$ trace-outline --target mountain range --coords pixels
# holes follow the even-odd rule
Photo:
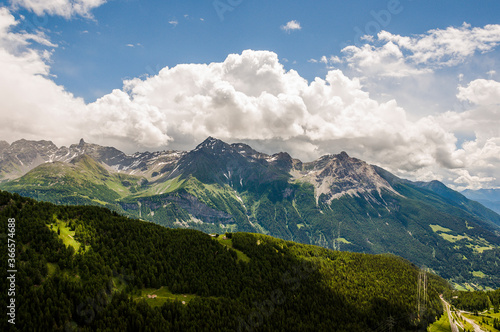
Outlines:
[[[497,213],[500,213],[500,189],[484,189],[472,190],[468,189],[461,192],[463,195],[472,200],[474,200],[489,208]]]
[[[337,250],[378,254],[390,253],[404,257],[420,267],[425,265],[460,288],[500,287],[500,215],[437,181],[417,182],[402,179],[379,167],[349,156],[346,152],[324,156],[312,162],[303,162],[284,152],[271,155],[260,153],[244,143],[230,144],[210,137],[190,151],[142,152],[128,155],[114,148],[87,143],[82,139],[78,144],[59,148],[51,142],[21,140],[10,144],[0,141],[0,189],[59,204],[80,204],[105,206],[124,215],[150,221],[169,227],[198,229],[207,233],[244,232],[261,233],[301,243],[318,245]]]

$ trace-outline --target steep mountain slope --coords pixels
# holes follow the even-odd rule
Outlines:
[[[111,173],[88,155],[83,154],[75,157],[68,163],[59,161],[42,164],[18,179],[6,183],[3,188],[9,191],[16,192],[22,195],[61,204],[84,204],[108,206],[116,209],[120,206],[113,203],[118,199],[129,195],[141,187],[141,178],[119,173]]]
[[[52,161],[58,149],[51,141],[29,141],[22,139],[9,145],[4,142],[0,145],[0,179],[14,179],[24,174],[28,171],[47,161]]]
[[[433,192],[446,201],[450,205],[457,207],[478,217],[484,221],[486,226],[487,227],[493,230],[498,230],[495,226],[491,227],[491,222],[497,226],[500,226],[500,215],[479,203],[469,199],[460,193],[449,188],[442,183],[436,180],[428,182],[413,182],[398,178],[379,167],[375,166],[376,171],[383,177],[389,181],[391,185],[404,184],[419,188],[425,189]]]
[[[387,181],[377,174],[374,167],[360,160],[348,156],[346,152],[342,152],[338,155],[329,155],[321,157],[320,159],[311,163],[304,164],[302,170],[294,172],[296,180],[302,182],[310,182],[315,188],[316,202],[322,201],[323,203],[330,204],[334,200],[346,195],[359,197],[360,195],[375,203],[384,203],[379,200],[383,190],[387,191],[393,194],[399,195],[390,185]]]
[[[478,202],[492,210],[496,212],[496,213],[500,213],[500,189],[481,189],[479,190],[466,190],[462,192],[463,195],[470,199]]]
[[[438,294],[447,288],[446,282],[398,257],[390,255],[370,255],[333,251],[318,247],[289,242],[258,234],[241,233],[227,234],[228,238],[214,238],[199,231],[163,228],[152,223],[128,219],[106,209],[87,206],[58,206],[0,192],[0,227],[7,230],[7,220],[14,217],[16,226],[16,324],[12,325],[2,318],[0,325],[2,331],[83,331],[103,330],[144,331],[241,331],[253,330],[274,331],[377,331],[389,329],[400,331],[423,330],[443,312]],[[7,292],[0,292],[0,303],[10,302]],[[1,277],[0,287],[8,290],[10,280]],[[0,259],[7,262],[7,250],[0,252]]]
[[[31,141],[22,139],[9,145],[7,142],[0,142],[0,182],[15,179],[25,174],[29,171],[44,163],[57,161],[64,162],[68,162],[79,156],[86,155],[101,163],[111,170],[134,175],[141,175],[150,178],[158,176],[160,171],[167,168],[169,164],[177,162],[184,152],[173,151],[151,152],[139,152],[132,155],[127,155],[120,151],[112,147],[103,147],[99,145],[86,143],[82,138],[78,144],[73,144],[69,148],[64,146],[59,148],[49,141]]]
[[[241,231],[262,233],[293,241],[341,250],[370,253],[392,253],[403,257],[420,266],[426,265],[442,276],[462,286],[470,285],[500,287],[500,216],[490,210],[437,182],[415,183],[397,177],[382,169],[342,153],[324,156],[314,162],[304,163],[283,152],[270,156],[256,151],[244,144],[229,144],[210,137],[191,151],[144,153],[128,156],[112,148],[105,148],[82,142],[69,148],[77,156],[73,161],[40,165],[15,181],[0,184],[0,188],[32,197],[59,203],[81,203],[107,206],[126,215],[151,221],[169,227],[191,228],[214,233]]]

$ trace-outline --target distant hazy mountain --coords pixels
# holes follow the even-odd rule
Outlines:
[[[462,191],[463,195],[470,199],[478,202],[492,210],[500,214],[500,189],[480,189],[478,190],[468,190]]]
[[[324,156],[313,162],[303,163],[284,152],[271,155],[258,152],[246,144],[230,144],[210,137],[191,151],[183,152],[179,151],[147,152],[127,155],[111,147],[104,147],[82,141],[77,145],[58,148],[50,142],[17,141],[10,145],[0,144],[0,174],[5,181],[0,188],[26,196],[61,204],[88,204],[105,206],[125,215],[151,221],[169,227],[191,228],[216,233],[243,231],[262,233],[288,240],[342,250],[369,253],[392,253],[408,259],[419,266],[426,265],[445,278],[462,285],[476,285],[500,287],[500,215],[438,182],[413,182],[399,178],[381,168],[348,156],[346,152]]]

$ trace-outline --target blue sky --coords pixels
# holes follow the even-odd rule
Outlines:
[[[473,1],[382,0],[326,1],[282,1],[218,0],[212,1],[68,0],[9,0],[0,3],[0,116],[7,125],[0,128],[0,139],[9,142],[22,138],[51,140],[60,145],[72,144],[83,136],[89,142],[115,146],[129,153],[141,150],[190,149],[209,135],[231,142],[245,142],[264,152],[273,153],[284,150],[305,161],[314,159],[324,154],[343,151],[408,178],[423,180],[438,179],[457,189],[500,188],[500,2],[491,0]]]
[[[288,60],[284,64],[286,69],[295,69],[304,77],[311,80],[326,73],[324,66],[308,63],[309,59],[334,54],[338,55],[343,47],[351,44],[359,37],[357,28],[364,32],[377,31],[377,27],[401,35],[421,34],[431,29],[459,26],[465,21],[476,27],[497,22],[500,9],[499,1],[483,1],[479,4],[473,1],[444,1],[402,0],[397,2],[356,0],[352,1],[316,1],[308,3],[302,0],[260,1],[243,0],[231,2],[239,5],[231,6],[229,1],[162,1],[116,0],[106,3],[90,12],[94,19],[78,17],[67,18],[45,14],[41,18],[29,10],[21,9],[14,12],[15,16],[23,15],[29,20],[25,25],[21,24],[18,28],[47,28],[51,41],[59,45],[52,58],[51,73],[58,77],[54,80],[76,95],[90,102],[116,88],[121,88],[123,79],[156,73],[165,66],[171,67],[181,63],[206,63],[223,61],[229,53],[240,53],[246,49],[269,50]],[[398,11],[380,24],[372,13],[380,14],[393,2]],[[279,28],[291,20],[300,22],[301,30],[287,33]]]

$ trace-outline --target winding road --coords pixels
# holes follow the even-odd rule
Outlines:
[[[462,329],[463,328],[462,324],[460,322],[456,322],[451,313],[450,309],[450,305],[441,295],[440,297],[446,307],[452,332],[459,332],[459,330],[457,326],[458,323]],[[458,317],[460,317],[465,320],[474,327],[474,331],[477,332],[485,332],[476,322],[462,315],[462,313],[467,313],[463,311],[458,311],[460,312],[457,312]]]
[[[450,310],[450,306],[448,302],[444,300],[444,299],[441,294],[440,297],[442,301],[446,308],[448,316],[451,329],[452,332],[459,332],[458,328],[456,325]]]
[[[460,312],[460,316],[463,318],[470,324],[474,327],[474,331],[477,332],[485,332],[485,330],[480,327],[475,321],[466,317],[461,314],[463,313],[467,313],[469,312],[461,311]]]

